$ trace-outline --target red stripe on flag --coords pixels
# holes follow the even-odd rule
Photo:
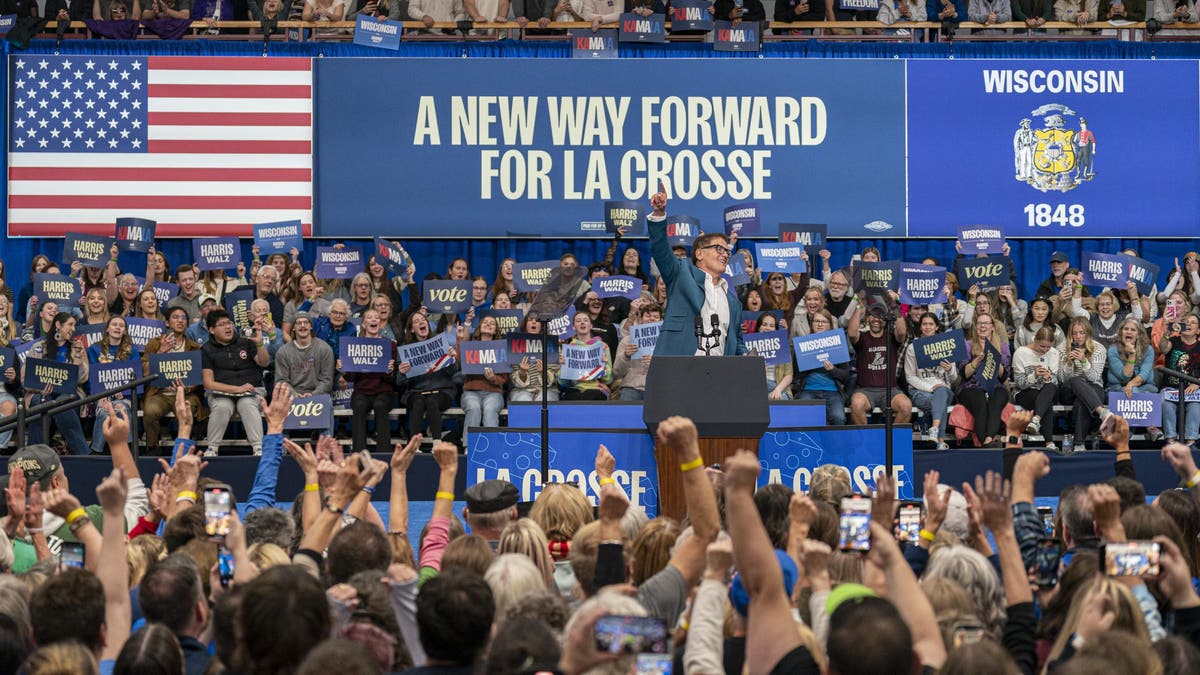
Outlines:
[[[151,97],[209,98],[241,98],[258,99],[289,98],[305,99],[310,98],[312,93],[310,85],[282,85],[236,84],[203,85],[193,84],[149,84],[147,94]]]
[[[148,118],[151,125],[240,126],[309,126],[312,122],[312,115],[307,113],[247,113],[225,112],[210,113],[204,112],[150,112]]]
[[[214,57],[210,56],[198,57],[166,57],[152,56],[148,58],[150,69],[163,70],[196,70],[267,71],[311,71],[313,59],[305,57],[299,58],[277,57]]]
[[[307,182],[312,179],[312,169],[228,168],[98,168],[13,167],[9,169],[9,180],[101,181],[220,181]]]
[[[220,210],[247,209],[263,210],[268,209],[309,209],[312,205],[312,198],[305,196],[201,196],[159,195],[128,196],[118,195],[9,195],[9,208],[88,209],[171,209]]]
[[[148,144],[149,153],[184,153],[193,154],[216,153],[263,154],[311,154],[311,141],[250,140],[232,141],[204,140],[150,140]]]
[[[115,226],[111,221],[102,223],[9,223],[8,234],[12,236],[33,237],[46,237],[63,236],[68,232],[95,234],[112,236]],[[160,222],[156,228],[156,237],[238,236],[253,237],[253,224],[176,224]],[[304,223],[301,228],[304,236],[312,236],[312,223]]]

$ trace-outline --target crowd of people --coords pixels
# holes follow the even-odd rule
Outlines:
[[[538,335],[552,315],[532,306],[536,293],[517,291],[511,258],[486,277],[463,258],[419,278],[415,261],[397,276],[372,255],[353,279],[321,279],[294,249],[239,265],[236,272],[204,271],[189,262],[171,266],[161,252],[150,249],[143,279],[118,267],[116,251],[106,266],[58,265],[41,254],[32,261],[26,286],[0,288],[0,347],[16,347],[20,358],[3,371],[0,416],[15,415],[17,399],[34,406],[59,395],[22,389],[21,364],[32,357],[79,365],[79,397],[89,393],[89,366],[139,359],[148,375],[152,354],[202,353],[203,384],[184,387],[193,415],[205,425],[204,448],[210,457],[230,442],[230,423],[236,413],[255,454],[262,448],[262,425],[258,402],[275,383],[285,383],[296,397],[329,394],[353,412],[349,433],[355,450],[391,447],[392,435],[461,441],[473,427],[497,427],[508,402],[541,400],[642,401],[651,358],[632,337],[632,327],[668,318],[668,290],[655,265],[618,232],[601,260],[585,265],[569,252],[562,255],[553,278],[558,299],[576,312],[563,343],[583,347],[602,344],[602,367],[586,379],[564,379],[561,350],[544,365],[536,352],[504,368],[463,375],[459,362],[409,377],[412,367],[397,348],[447,335],[456,347],[466,341],[501,339],[513,332]],[[1010,283],[991,292],[961,285],[954,271],[945,273],[946,303],[900,306],[894,293],[885,298],[899,318],[888,335],[884,305],[852,289],[856,261],[880,262],[880,252],[869,246],[840,267],[825,249],[808,261],[811,274],[764,272],[734,235],[718,255],[744,260],[747,282],[735,287],[742,334],[785,329],[790,337],[843,330],[851,348],[851,361],[800,371],[795,360],[765,368],[764,397],[824,401],[829,425],[865,424],[889,406],[897,424],[913,424],[921,440],[935,446],[1000,446],[1004,421],[1016,408],[1034,412],[1026,441],[1055,449],[1055,435],[1073,434],[1077,449],[1096,438],[1097,426],[1109,416],[1108,394],[1162,393],[1162,426],[1143,429],[1146,441],[1195,443],[1200,436],[1200,386],[1158,373],[1157,366],[1200,378],[1200,255],[1190,252],[1170,262],[1165,287],[1140,294],[1134,282],[1119,290],[1083,287],[1081,271],[1060,251],[1049,257],[1046,279],[1031,293]],[[54,414],[55,441],[40,438],[40,424],[30,428],[34,442],[48,441],[75,455],[104,451],[102,406]],[[346,372],[338,356],[343,337],[380,337],[392,342],[386,372]],[[159,452],[178,384],[148,388],[138,402],[146,447]],[[962,329],[969,346],[966,359],[919,368],[912,341]],[[463,314],[438,313],[424,306],[423,283],[437,280],[471,282],[471,307]],[[72,275],[83,287],[79,305],[63,306],[34,294],[35,274]],[[601,297],[593,282],[614,274],[635,278],[643,289],[639,297]],[[241,326],[223,307],[225,296],[242,286],[254,291]],[[999,355],[997,386],[989,391],[975,375],[989,349]],[[157,335],[134,344],[127,319],[148,321]],[[166,282],[178,291],[164,306],[154,289]],[[922,262],[954,270],[967,256]],[[500,324],[498,310],[521,310],[519,322]],[[133,415],[128,396],[118,393],[109,399]],[[461,425],[444,414],[457,403],[465,415]],[[693,254],[682,244],[672,250],[679,259]],[[0,433],[0,446],[10,443],[12,429]],[[1182,397],[1183,425],[1176,423]],[[398,406],[404,419],[391,418]]]

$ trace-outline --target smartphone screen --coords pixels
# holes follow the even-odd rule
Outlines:
[[[211,486],[204,491],[205,525],[207,535],[214,540],[223,541],[229,530],[230,513],[232,508],[232,497],[228,486]]]
[[[669,654],[669,636],[666,624],[663,620],[655,617],[647,617],[620,615],[611,615],[598,618],[595,627],[595,644],[598,651],[614,654]]]
[[[900,507],[899,514],[899,526],[902,539],[910,543],[914,544],[918,543],[920,539],[921,517],[921,506],[913,504],[905,504]]]
[[[1101,546],[1101,554],[1104,564],[1105,574],[1109,576],[1122,576],[1137,577],[1154,576],[1159,573],[1159,566],[1160,546],[1157,542],[1149,541],[1129,541],[1127,542],[1111,542]]]
[[[1046,537],[1053,537],[1054,533],[1054,510],[1050,507],[1037,507],[1037,510],[1042,519],[1044,531]]]
[[[870,498],[859,496],[843,498],[840,519],[840,541],[839,548],[844,551],[870,551],[870,541],[871,503]]]
[[[219,579],[222,587],[228,587],[233,578],[235,569],[233,556],[228,550],[223,547],[219,550],[218,561],[218,569]]]
[[[1051,588],[1057,585],[1062,558],[1061,544],[1055,539],[1049,538],[1039,540],[1035,555],[1035,584],[1042,588]]]
[[[668,654],[646,653],[640,653],[637,657],[637,664],[636,671],[637,675],[670,675],[672,671],[672,657]]]
[[[63,569],[70,568],[84,568],[84,546],[80,543],[73,543],[63,542],[60,554],[61,565]]]

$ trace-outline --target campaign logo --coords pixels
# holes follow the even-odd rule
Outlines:
[[[1065,105],[1053,103],[1041,106],[1030,112],[1032,116],[1042,118],[1043,129],[1033,129],[1030,117],[1022,119],[1013,139],[1014,159],[1017,180],[1028,184],[1044,193],[1053,190],[1065,193],[1094,178],[1094,161],[1096,138],[1085,118],[1078,118],[1078,129],[1069,128],[1068,117],[1076,117],[1076,112]]]
[[[872,232],[879,233],[887,231],[893,228],[893,225],[881,220],[876,220],[864,225],[864,228]]]

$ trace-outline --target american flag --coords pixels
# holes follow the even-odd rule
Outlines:
[[[312,221],[312,62],[307,58],[58,56],[21,54],[11,57],[8,200],[8,233],[12,236],[60,236],[68,231],[112,235],[117,217],[133,216],[156,220],[158,236],[252,235],[252,224],[299,219],[309,235]]]

